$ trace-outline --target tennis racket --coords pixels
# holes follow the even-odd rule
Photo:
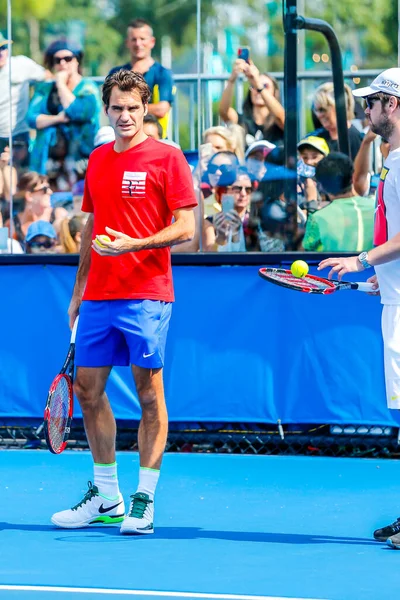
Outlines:
[[[346,290],[355,290],[369,293],[378,291],[373,288],[371,283],[363,282],[348,282],[332,280],[327,279],[312,275],[307,275],[301,278],[295,277],[290,270],[271,268],[261,268],[258,273],[262,278],[272,283],[294,290],[309,293],[326,295],[331,294],[337,291]]]
[[[44,430],[46,442],[49,450],[55,454],[60,454],[66,448],[70,430],[73,413],[73,383],[74,369],[75,339],[79,316],[77,317],[74,324],[71,336],[69,349],[63,366],[60,372],[53,381],[50,387],[47,399],[44,415]]]

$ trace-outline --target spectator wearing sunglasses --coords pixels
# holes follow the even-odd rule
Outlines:
[[[234,152],[227,151],[222,151],[212,155],[207,165],[207,170],[204,172],[200,186],[203,198],[204,217],[211,216],[221,211],[221,207],[217,187],[231,185],[236,172],[239,166],[239,160]]]
[[[13,161],[16,167],[26,166],[28,162],[29,132],[29,126],[26,120],[26,115],[29,104],[29,83],[42,81],[46,78],[51,77],[51,73],[26,56],[21,55],[9,57],[8,43],[13,41],[6,39],[0,32],[0,155],[9,144],[9,137],[12,133],[13,147]],[[12,93],[11,97],[12,131],[10,131],[10,102],[9,85],[10,67],[11,69],[11,77]]]
[[[51,196],[52,194],[47,177],[34,172],[27,172],[22,175],[18,183],[17,190],[14,200],[14,213],[13,217],[14,231],[13,237],[22,244],[24,243],[29,226],[33,223],[40,220],[50,222],[53,215],[53,210],[51,204]],[[9,218],[5,224],[9,227]]]
[[[339,150],[338,141],[338,134],[335,103],[333,82],[326,82],[318,87],[314,94],[312,102],[312,109],[314,114],[322,126],[308,135],[312,136],[317,136],[325,139],[331,152],[336,152]],[[362,134],[351,122],[354,118],[354,99],[350,87],[345,83],[345,99],[350,151],[350,159],[354,160],[360,148],[363,136]]]
[[[244,128],[246,147],[255,141],[264,139],[277,145],[283,145],[283,137],[285,117],[284,109],[280,101],[280,93],[278,83],[272,76],[260,73],[257,67],[250,59],[248,63],[242,59],[237,59],[221,98],[219,109],[219,115],[225,123],[239,124]],[[232,106],[233,102],[235,82],[242,73],[249,83],[249,90],[243,105],[242,114],[238,114]]]
[[[222,211],[204,220],[203,234],[203,247],[205,251],[231,252],[234,251],[246,251],[245,231],[244,230],[249,217],[251,194],[253,190],[251,180],[249,175],[245,169],[238,169],[233,175],[231,184],[226,186],[218,186],[218,188],[223,188],[225,192],[220,194]],[[226,210],[224,203],[224,199],[233,196],[233,208]],[[222,177],[219,183],[224,183]]]
[[[39,220],[29,226],[26,237],[25,249],[27,254],[42,254],[55,253],[56,250],[57,236],[56,232],[53,226],[47,221]]]
[[[44,65],[53,71],[55,81],[41,84],[36,91],[30,103],[28,114],[28,124],[37,131],[31,157],[30,166],[32,170],[44,175],[48,170],[50,159],[60,164],[60,170],[66,166],[73,184],[73,162],[89,156],[94,147],[94,138],[98,129],[101,105],[98,87],[90,80],[81,75],[82,51],[67,41],[60,40],[53,43],[45,50]]]

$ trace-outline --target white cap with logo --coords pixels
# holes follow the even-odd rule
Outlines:
[[[384,71],[376,77],[370,85],[370,86],[353,90],[353,95],[357,97],[366,97],[378,93],[382,93],[395,96],[400,98],[400,68],[392,68]]]

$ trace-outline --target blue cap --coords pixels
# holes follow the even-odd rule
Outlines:
[[[53,42],[49,45],[45,51],[45,56],[49,57],[53,57],[55,53],[56,53],[62,50],[66,50],[74,54],[79,63],[82,59],[82,50],[75,44],[69,41],[64,39],[65,40],[58,40]]]
[[[40,220],[33,223],[28,227],[27,234],[25,240],[27,242],[31,241],[35,237],[41,235],[46,236],[53,239],[57,239],[57,235],[53,225],[46,221]]]

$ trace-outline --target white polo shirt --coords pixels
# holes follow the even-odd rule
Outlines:
[[[10,129],[9,82],[9,65],[11,61],[11,92],[12,114],[12,132],[13,136],[30,131],[28,125],[25,119],[29,104],[29,82],[45,80],[45,69],[26,56],[16,56],[11,58],[4,67],[0,68],[0,137],[5,138],[9,137]]]

